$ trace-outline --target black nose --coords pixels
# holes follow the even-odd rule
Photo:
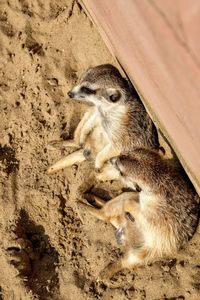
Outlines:
[[[67,93],[70,98],[73,98],[74,97],[74,93],[71,91],[70,91]]]

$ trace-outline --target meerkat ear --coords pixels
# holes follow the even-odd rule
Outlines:
[[[112,102],[116,102],[121,98],[121,94],[119,90],[112,88],[108,88],[106,92],[107,92],[107,99],[111,101]]]

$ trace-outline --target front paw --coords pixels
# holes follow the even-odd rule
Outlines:
[[[80,146],[83,147],[85,145],[86,141],[86,137],[84,136],[80,136],[77,140]]]
[[[85,148],[83,152],[83,154],[86,160],[90,161],[92,158],[92,153],[90,149],[86,148]]]
[[[102,172],[102,169],[98,167],[95,167],[95,172],[99,174]]]
[[[95,172],[100,173],[102,172],[103,165],[97,162],[95,162]]]

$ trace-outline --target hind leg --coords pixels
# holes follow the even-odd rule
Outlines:
[[[80,205],[86,208],[90,213],[103,220],[108,221],[110,220],[110,218],[119,216],[123,214],[124,214],[124,203],[128,202],[135,202],[134,199],[138,198],[138,197],[137,193],[133,192],[125,192],[120,195],[105,203],[106,204],[99,209],[91,206],[84,203],[80,202]],[[101,199],[102,204],[103,203],[103,199],[96,197],[97,201],[98,201]]]
[[[101,209],[106,203],[107,202],[103,199],[95,195],[92,196],[94,196],[95,204],[99,206]]]
[[[134,216],[138,213],[139,209],[139,204],[137,203],[138,197],[138,193],[132,192],[125,192],[113,199],[107,202],[102,206],[101,204],[100,207],[102,208],[97,208],[82,202],[79,202],[79,205],[84,208],[90,213],[99,219],[104,221],[109,222],[117,229],[122,228],[126,226],[127,221],[125,217],[125,211],[130,212],[132,215],[134,210]],[[98,197],[95,198],[103,204],[102,199]]]
[[[102,167],[103,167],[104,163],[112,158],[120,155],[120,151],[113,147],[114,146],[110,143],[109,143],[99,152],[98,153],[95,160],[95,169],[97,172],[101,171]]]
[[[77,148],[77,149],[80,148],[81,143],[83,143],[85,138],[86,138],[87,134],[88,130],[88,126],[85,127],[85,125],[94,113],[95,113],[95,109],[94,108],[90,108],[84,115],[80,122],[79,123],[74,133],[74,139],[64,140],[56,140],[50,141],[48,145],[53,149],[60,149],[72,147]],[[83,132],[86,131],[87,131],[87,132]],[[81,140],[83,141],[80,141]]]
[[[143,265],[147,262],[147,258],[149,251],[146,247],[142,246],[141,248],[137,249],[129,249],[125,255],[123,256],[115,262],[107,266],[100,274],[98,278],[98,280],[104,281],[113,277],[114,274],[124,269],[131,269],[136,268]]]

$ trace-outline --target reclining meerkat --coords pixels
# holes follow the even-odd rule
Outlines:
[[[70,147],[83,147],[89,134],[94,130],[91,140],[95,140],[95,167],[96,170],[101,170],[106,161],[125,152],[129,152],[136,147],[159,148],[157,132],[153,123],[133,88],[131,88],[127,81],[123,78],[118,70],[113,66],[109,64],[105,64],[87,70],[83,75],[78,85],[68,92],[69,97],[78,100],[86,102],[94,106],[88,110],[79,124],[75,133],[73,141],[56,141],[52,143],[53,146]],[[50,173],[70,165],[71,161],[81,161],[85,160],[83,150],[79,150],[71,155],[64,158],[53,166],[49,168],[48,172]],[[116,171],[113,170],[114,176]]]
[[[123,244],[125,248],[124,255],[117,261],[105,268],[99,277],[102,279],[110,278],[115,273],[122,269],[126,268],[131,269],[160,259],[164,257],[168,257],[176,253],[193,235],[198,224],[200,198],[185,178],[181,172],[165,160],[156,152],[148,149],[138,148],[133,151],[130,156],[121,156],[116,159],[116,167],[121,175],[122,181],[130,188],[137,182],[142,191],[138,193],[134,192],[124,193],[104,204],[102,200],[96,197],[97,203],[103,207],[99,209],[81,202],[80,205],[84,207],[91,213],[100,219],[112,223],[117,229],[117,236]],[[125,213],[129,213],[135,220],[131,222],[125,218]]]

